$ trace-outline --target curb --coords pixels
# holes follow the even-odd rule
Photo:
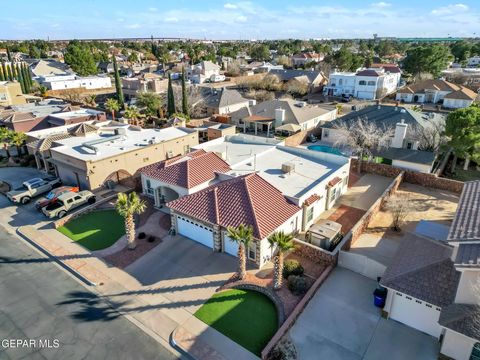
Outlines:
[[[170,342],[171,346],[177,349],[187,356],[189,358],[193,360],[199,360],[199,359],[192,355],[175,341],[175,337],[178,327],[182,326],[183,325],[178,325],[174,330],[170,336]]]
[[[20,227],[16,229],[16,233],[23,239],[39,251],[45,255],[50,259],[54,261],[63,268],[74,276],[79,280],[85,284],[89,286],[96,286],[97,284],[91,281],[85,277],[80,273],[71,267],[60,260],[59,259],[26,235],[20,230],[24,227]]]

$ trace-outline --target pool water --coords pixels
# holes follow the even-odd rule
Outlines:
[[[325,145],[312,145],[307,147],[310,150],[322,152],[329,153],[337,155],[345,156],[339,149],[335,148]]]

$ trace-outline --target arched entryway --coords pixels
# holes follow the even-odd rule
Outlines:
[[[154,192],[155,206],[161,208],[165,208],[165,204],[171,201],[175,200],[179,198],[179,194],[175,190],[170,188],[166,186],[161,186],[156,188]]]
[[[135,188],[136,184],[135,180],[131,174],[127,171],[122,169],[112,173],[105,179],[104,184],[108,187],[113,187],[118,184],[125,186],[129,188]]]

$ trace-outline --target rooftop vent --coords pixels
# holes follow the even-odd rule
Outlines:
[[[295,171],[295,166],[294,164],[290,162],[287,162],[282,164],[282,169],[283,173],[288,174],[289,174]]]

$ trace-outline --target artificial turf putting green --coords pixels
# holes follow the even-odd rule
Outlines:
[[[261,293],[254,291],[232,289],[215,294],[195,313],[195,317],[207,324],[255,354],[260,356],[261,352],[268,342],[276,332],[278,324],[276,307],[270,299]]]
[[[60,232],[91,251],[104,249],[115,243],[121,236],[125,234],[124,219],[114,210],[107,210],[103,211],[97,211],[88,213],[70,221],[63,226],[57,229]]]

